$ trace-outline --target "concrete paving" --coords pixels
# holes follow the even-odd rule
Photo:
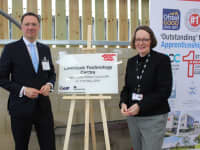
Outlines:
[[[109,127],[109,134],[110,140],[111,150],[131,150],[130,138],[129,137],[128,129],[126,127],[124,128],[120,128],[110,129]],[[84,131],[80,132],[74,131],[73,130],[81,130],[79,129],[83,127],[72,127],[72,132],[71,136],[70,137],[69,150],[83,150],[84,148]],[[14,150],[14,142],[11,133],[7,134],[1,134],[0,137],[0,150]],[[56,130],[56,144],[57,150],[63,150],[64,141],[65,135],[65,128],[60,128],[58,132]],[[104,134],[102,130],[97,129],[96,134],[97,146],[97,150],[103,150],[107,149],[105,147]],[[31,137],[29,145],[29,150],[39,150],[39,147],[36,136],[36,134],[33,130]],[[88,149],[92,150],[92,146],[91,137],[90,135],[90,148]],[[62,132],[64,134],[59,134]]]

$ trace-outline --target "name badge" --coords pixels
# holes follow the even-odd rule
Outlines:
[[[143,98],[143,94],[140,94],[132,93],[132,100],[134,100],[141,101]]]
[[[45,56],[42,61],[42,70],[46,71],[50,70],[50,66],[49,62]]]

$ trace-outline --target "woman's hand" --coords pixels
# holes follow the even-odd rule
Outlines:
[[[137,104],[133,104],[130,108],[129,107],[127,111],[129,115],[133,115],[133,116],[138,114],[140,110],[140,108],[138,104],[136,103]]]
[[[126,104],[122,103],[121,106],[121,114],[124,116],[129,116],[127,106]]]

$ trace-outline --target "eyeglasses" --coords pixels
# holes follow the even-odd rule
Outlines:
[[[135,39],[135,42],[140,43],[138,42],[146,43],[150,41],[150,39],[145,38],[143,39]]]

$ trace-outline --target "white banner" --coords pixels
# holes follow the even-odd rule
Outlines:
[[[71,55],[67,54],[61,55],[59,61],[58,59],[59,67],[59,77],[58,92],[63,93],[72,93],[99,94],[117,94],[118,92],[118,77],[117,58],[117,54],[115,53],[103,53],[101,54],[75,54]]]
[[[169,101],[171,108],[167,124],[167,133],[168,137],[166,137],[164,143],[163,148],[167,148],[184,147],[188,149],[196,149],[200,148],[199,144],[200,142],[200,101],[200,33],[200,0],[150,0],[150,25],[154,32],[158,41],[158,45],[155,49],[170,56],[172,66],[173,74],[173,89],[172,94]]]

